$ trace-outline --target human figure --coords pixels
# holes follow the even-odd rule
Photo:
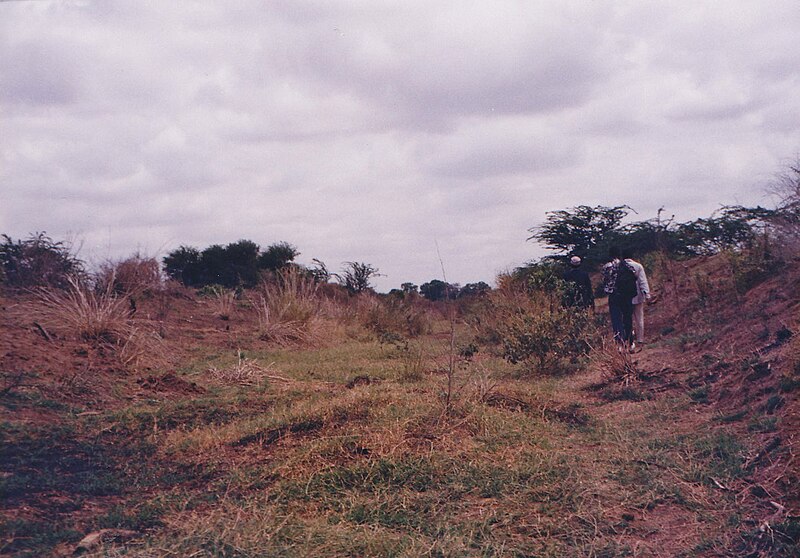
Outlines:
[[[613,246],[609,251],[610,261],[603,266],[603,291],[608,294],[609,311],[615,340],[621,345],[635,351],[635,344],[633,339],[632,316],[633,308],[632,299],[636,296],[635,277],[635,272],[622,258],[620,247]]]
[[[580,257],[576,256],[572,256],[569,261],[569,267],[563,276],[563,280],[567,283],[567,290],[565,298],[565,305],[577,308],[586,309],[591,308],[594,312],[595,306],[594,296],[590,276],[585,270],[581,269],[582,262]]]
[[[635,341],[638,345],[639,351],[645,342],[644,313],[645,302],[651,298],[649,285],[644,268],[639,262],[633,259],[633,255],[630,250],[625,250],[622,255],[624,260],[634,271],[636,276],[637,294],[632,300],[633,308],[632,319]]]

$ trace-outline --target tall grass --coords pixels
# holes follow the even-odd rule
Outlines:
[[[259,336],[263,339],[285,346],[298,345],[317,345],[324,340],[325,325],[322,314],[322,300],[318,293],[319,285],[315,280],[293,266],[278,273],[274,279],[263,280],[251,301],[257,313]]]
[[[228,321],[235,311],[236,295],[236,291],[225,289],[223,286],[215,285],[211,287],[213,315],[224,321]]]
[[[131,326],[131,309],[128,296],[114,294],[113,282],[108,282],[104,290],[94,290],[81,283],[74,277],[68,277],[68,289],[62,290],[43,288],[37,292],[40,303],[40,311],[43,322],[54,330],[66,335],[75,333],[82,340],[102,342],[116,344],[124,341],[130,334]]]
[[[46,328],[63,336],[73,336],[93,344],[113,349],[124,365],[136,365],[145,358],[157,356],[160,351],[160,338],[144,320],[134,320],[130,296],[116,294],[113,281],[107,282],[104,289],[94,289],[82,283],[76,277],[69,277],[66,290],[43,288],[37,291],[38,304],[33,312]]]

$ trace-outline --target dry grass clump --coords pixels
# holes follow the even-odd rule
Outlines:
[[[209,373],[217,380],[223,383],[234,384],[245,386],[256,386],[266,379],[284,379],[271,373],[274,362],[266,367],[261,366],[256,362],[243,356],[240,351],[237,363],[229,367],[220,369],[215,367],[209,368]]]
[[[126,295],[119,295],[114,292],[113,283],[108,283],[104,290],[92,289],[72,277],[68,279],[69,287],[64,290],[44,288],[37,291],[39,304],[34,310],[34,314],[43,327],[65,336],[75,336],[79,339],[113,350],[125,366],[137,366],[146,359],[158,356],[161,352],[160,338],[144,320],[134,320],[130,296]]]
[[[212,301],[212,311],[214,316],[224,321],[228,321],[234,313],[236,300],[236,292],[217,285],[209,287]]]
[[[385,333],[394,333],[410,337],[417,337],[431,332],[432,326],[432,320],[427,309],[420,305],[393,298],[380,298],[374,295],[362,294],[354,299],[353,303],[355,312],[361,325],[380,334]]]
[[[101,291],[111,290],[117,294],[139,295],[145,292],[155,292],[161,289],[163,280],[159,263],[155,258],[147,257],[137,253],[126,259],[117,262],[109,261],[102,264],[95,278],[96,287]]]
[[[632,358],[631,354],[622,346],[614,342],[609,342],[602,340],[600,345],[592,351],[593,359],[602,374],[603,380],[609,383],[621,384],[626,387],[636,382],[642,378],[642,373],[636,365]]]
[[[317,345],[323,340],[326,329],[322,313],[321,298],[318,293],[319,284],[296,268],[290,267],[278,273],[274,280],[266,280],[261,283],[252,303],[257,313],[259,334],[262,339],[274,342],[282,346],[303,345]]]
[[[129,337],[131,325],[131,306],[127,296],[120,296],[114,293],[112,283],[107,284],[105,290],[94,290],[80,283],[73,276],[68,279],[69,286],[65,291],[43,288],[37,292],[40,303],[39,312],[44,324],[65,335],[73,333],[83,340],[117,344]]]

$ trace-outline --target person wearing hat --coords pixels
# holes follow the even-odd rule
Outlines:
[[[567,285],[564,302],[566,306],[586,309],[590,308],[594,311],[595,307],[594,296],[591,281],[587,272],[581,268],[582,261],[580,257],[576,256],[572,256],[569,260],[569,267],[562,277]]]

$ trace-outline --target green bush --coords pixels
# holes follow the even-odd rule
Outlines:
[[[560,289],[546,290],[541,289],[528,292],[505,289],[490,294],[492,317],[484,316],[479,325],[482,340],[491,340],[499,345],[503,357],[512,363],[528,364],[543,373],[558,373],[565,369],[565,364],[577,362],[579,358],[588,354],[594,334],[594,328],[590,313],[579,309],[564,307],[560,304],[561,294]]]
[[[69,277],[84,276],[84,264],[71,251],[70,247],[63,242],[56,242],[42,232],[31,235],[28,239],[15,241],[7,235],[2,235],[0,246],[0,281],[8,286],[20,288],[41,287],[52,287],[61,289],[69,287]]]
[[[739,251],[728,251],[727,256],[735,289],[739,294],[743,294],[768,278],[774,275],[784,267],[784,263],[773,256],[769,238],[765,235],[747,249]]]

